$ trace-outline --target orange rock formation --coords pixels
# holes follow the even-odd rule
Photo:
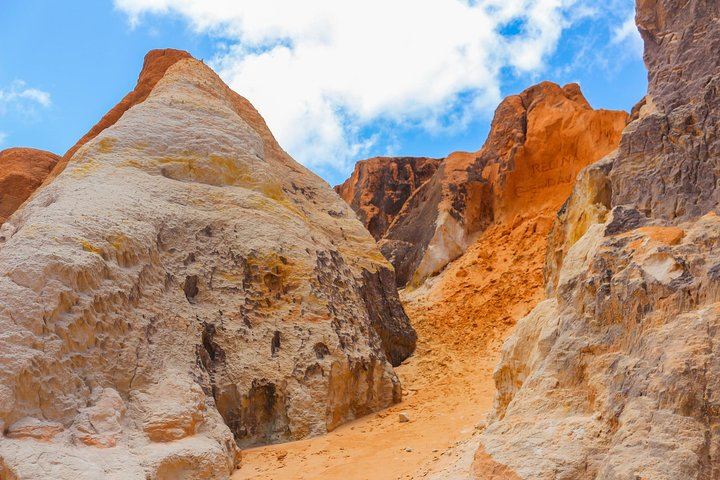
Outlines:
[[[335,187],[336,192],[354,209],[360,219],[376,240],[381,239],[409,197],[436,172],[441,160],[423,157],[376,157],[358,162],[351,177],[341,185]]]
[[[720,38],[720,3],[714,0],[639,0],[635,19],[644,41],[649,83],[647,97],[636,107],[616,152],[584,170],[553,230],[546,274],[548,297],[520,321],[505,345],[494,375],[497,388],[494,408],[481,439],[483,452],[526,479],[720,479],[720,433],[718,429],[720,378],[720,292],[717,287],[720,272],[719,164],[720,154],[720,57],[716,54]]]
[[[625,112],[592,109],[575,83],[562,87],[549,82],[543,82],[503,101],[496,112],[488,139],[482,149],[476,153],[456,152],[443,161],[435,175],[410,197],[381,241],[382,252],[395,264],[399,285],[410,283],[417,286],[426,278],[439,272],[451,261],[459,257],[490,224],[513,223],[536,214],[556,211],[570,194],[577,173],[585,166],[601,158],[616,148],[628,117]]]
[[[28,199],[33,192],[39,187],[60,159],[57,155],[39,150],[27,148],[12,148],[0,152],[0,225],[24,202]]]
[[[499,108],[489,138],[482,150],[476,154],[457,152],[443,160],[436,175],[414,193],[381,243],[389,243],[388,237],[402,227],[415,228],[418,235],[443,230],[443,224],[434,229],[432,208],[453,210],[452,219],[470,226],[466,249],[442,271],[416,287],[401,291],[405,307],[418,334],[418,350],[399,370],[404,387],[413,393],[391,413],[391,422],[383,418],[364,421],[354,427],[363,435],[347,430],[323,444],[325,457],[314,457],[315,445],[307,444],[250,452],[247,463],[237,478],[247,478],[272,472],[280,478],[316,478],[328,474],[354,480],[375,468],[365,459],[378,457],[393,447],[410,446],[414,450],[403,457],[402,463],[392,467],[392,475],[385,470],[378,478],[468,478],[517,479],[514,473],[477,448],[477,440],[471,433],[491,406],[487,395],[493,390],[492,369],[499,357],[500,347],[517,322],[543,298],[544,270],[548,233],[581,168],[617,147],[627,116],[624,112],[593,111],[573,84],[564,88],[545,82],[505,101]],[[394,415],[396,411],[408,411],[418,422],[398,428]],[[359,445],[365,437],[384,445],[382,449]],[[282,448],[290,454],[275,464],[273,453]],[[384,198],[383,194],[369,192],[365,198]],[[337,454],[342,463],[332,460]]]

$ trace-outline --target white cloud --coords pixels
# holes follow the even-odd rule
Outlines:
[[[36,106],[48,108],[51,104],[51,97],[49,93],[35,88],[29,88],[23,80],[16,80],[8,87],[4,88],[0,88],[0,114],[5,113],[11,108],[15,109],[22,113],[33,113]]]
[[[564,30],[574,22],[598,13],[591,0],[305,0],[115,0],[116,7],[126,13],[134,25],[142,21],[144,14],[179,15],[197,32],[218,38],[218,52],[211,64],[232,88],[248,98],[263,115],[280,142],[298,161],[318,170],[347,170],[349,161],[367,152],[377,137],[365,134],[371,125],[376,136],[378,123],[390,127],[416,126],[432,133],[463,128],[469,120],[480,115],[489,116],[500,99],[500,72],[507,68],[519,74],[536,74],[544,70],[547,59],[553,53]]]
[[[643,42],[635,23],[635,15],[634,11],[628,12],[628,14],[622,24],[615,27],[612,31],[612,36],[611,40],[614,45],[627,45],[631,49],[632,53],[641,57],[643,53]]]
[[[5,144],[7,138],[7,134],[4,132],[0,131],[0,146],[4,144]]]

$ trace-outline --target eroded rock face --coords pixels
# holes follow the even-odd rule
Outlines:
[[[0,478],[226,478],[237,462],[237,447],[320,435],[346,421],[399,401],[402,390],[390,364],[402,361],[414,349],[415,335],[394,291],[394,272],[350,210],[322,181],[292,160],[278,145],[254,107],[232,91],[206,66],[182,52],[150,52],[136,89],[66,156],[53,181],[42,188],[0,228],[0,421],[6,434],[0,441]]]
[[[351,177],[341,185],[335,187],[336,192],[352,207],[360,219],[376,240],[381,239],[409,197],[436,172],[441,160],[423,157],[377,157],[358,162]]]
[[[626,112],[593,110],[584,98],[578,86],[573,84],[562,87],[545,81],[503,101],[496,111],[489,137],[481,150],[475,153],[455,152],[441,162],[436,173],[409,197],[380,242],[382,252],[395,266],[399,285],[418,285],[426,278],[437,273],[466,250],[482,232],[494,223],[512,223],[516,217],[528,217],[560,207],[570,193],[577,173],[585,166],[601,158],[616,148],[627,119]],[[361,208],[354,207],[362,218]],[[382,198],[384,193],[374,194]]]
[[[719,123],[720,61],[717,54],[720,43],[720,29],[717,25],[720,7],[716,1],[640,0],[637,7],[637,24],[645,42],[645,59],[649,73],[648,102],[650,107],[642,121],[632,123],[625,135],[611,175],[614,205],[631,204],[646,216],[671,221],[695,218],[716,207],[720,198],[720,192],[717,187],[720,150],[717,128]],[[634,169],[641,161],[645,167],[639,171]]]
[[[609,213],[612,191],[611,183],[608,174],[615,156],[611,155],[589,166],[580,172],[577,178],[573,193],[557,213],[557,217],[547,238],[548,246],[544,271],[546,290],[550,296],[555,290],[563,261],[569,250],[587,231],[591,225],[605,222]]]
[[[26,148],[11,148],[0,152],[0,225],[21,206],[43,182],[61,158],[49,152]]]
[[[717,287],[720,220],[717,216],[718,127],[720,60],[716,54],[720,32],[720,3],[707,0],[640,0],[637,7],[637,22],[645,41],[650,83],[649,94],[625,131],[618,152],[584,172],[555,228],[556,240],[546,277],[552,279],[551,296],[520,322],[506,345],[495,375],[498,391],[492,420],[483,437],[484,451],[523,478],[546,479],[602,478],[703,479],[720,478],[720,397],[720,336],[720,292]],[[610,203],[604,190],[610,184]]]

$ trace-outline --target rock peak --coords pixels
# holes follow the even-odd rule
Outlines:
[[[147,52],[144,58],[144,62],[143,69],[140,75],[141,78],[147,70],[155,68],[159,66],[164,72],[168,66],[180,60],[188,58],[194,58],[190,53],[184,50],[166,48],[164,49],[154,49]]]
[[[80,148],[107,128],[115,124],[127,110],[136,105],[143,102],[170,67],[181,60],[193,58],[187,51],[173,49],[157,49],[149,51],[145,56],[142,69],[135,88],[129,93],[114,107],[73,146],[66,153],[48,178],[49,182],[65,169],[68,161]]]
[[[628,117],[626,112],[593,109],[584,97],[578,84],[559,85],[546,81],[504,99],[496,110],[488,137],[481,150],[474,152],[455,152],[442,161],[400,158],[392,159],[372,159],[358,164],[352,177],[336,190],[349,202],[380,243],[383,253],[394,264],[400,285],[421,283],[425,278],[438,272],[465,251],[474,238],[495,222],[511,222],[516,215],[530,215],[557,210],[570,193],[578,171],[615,149]],[[361,174],[372,169],[393,173],[374,174],[379,178],[407,178],[400,186],[395,180],[384,186],[383,182],[362,180],[374,176]],[[397,211],[398,202],[403,203],[398,213],[387,216],[389,210]],[[427,175],[418,175],[418,168],[422,165]],[[379,222],[378,214],[391,221]]]
[[[0,440],[0,478],[81,478],[88,471],[97,478],[176,478],[179,471],[188,478],[227,478],[237,461],[237,447],[304,438],[325,433],[347,421],[398,402],[403,393],[393,368],[412,353],[417,339],[397,295],[394,274],[367,231],[326,183],[297,163],[279,147],[259,113],[206,66],[181,50],[150,51],[135,88],[66,154],[54,177],[0,228],[0,332],[0,358],[13,358],[0,369],[0,429],[9,433]],[[47,472],[41,457],[54,466]],[[112,447],[99,456],[96,448]]]

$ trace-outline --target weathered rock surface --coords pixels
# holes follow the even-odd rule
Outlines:
[[[562,87],[549,82],[543,82],[503,101],[496,112],[488,139],[482,149],[476,153],[457,152],[444,159],[433,176],[419,187],[407,200],[380,242],[382,252],[395,266],[399,285],[418,285],[426,278],[437,273],[466,250],[484,230],[495,223],[512,223],[516,217],[527,217],[559,207],[570,193],[577,173],[585,166],[601,158],[616,148],[627,119],[626,112],[593,110],[575,83]],[[363,217],[362,209],[351,202],[359,216]],[[387,196],[381,191],[373,194],[379,198]]]
[[[357,162],[353,174],[341,185],[335,187],[336,192],[349,204],[376,240],[382,238],[409,197],[430,178],[434,175],[442,160],[424,157],[377,157]]]
[[[293,161],[279,146],[258,113],[246,100],[228,89],[210,69],[182,52],[162,51],[149,53],[136,89],[72,150],[54,172],[55,176],[0,228],[0,417],[0,478],[103,478],[226,478],[237,462],[237,446],[296,439],[325,432],[346,421],[399,401],[401,389],[392,367],[412,352],[416,338],[395,292],[393,270],[347,205],[321,180]]]
[[[61,158],[56,155],[44,151],[26,148],[11,148],[0,152],[0,225],[22,205],[43,182]]]
[[[548,250],[545,259],[545,286],[549,295],[555,291],[562,263],[569,250],[586,232],[591,225],[605,222],[610,208],[612,189],[608,174],[612,166],[613,156],[611,155],[582,170],[579,174],[572,194],[559,211],[548,236]]]
[[[518,323],[517,330],[505,344],[502,360],[494,373],[498,390],[492,421],[483,435],[484,452],[525,479],[600,479],[720,479],[720,292],[718,288],[720,220],[716,215],[718,201],[720,82],[720,4],[713,0],[639,0],[637,7],[637,22],[646,44],[645,58],[649,71],[649,94],[626,129],[617,152],[583,172],[564,211],[560,214],[547,264],[550,296]]]

